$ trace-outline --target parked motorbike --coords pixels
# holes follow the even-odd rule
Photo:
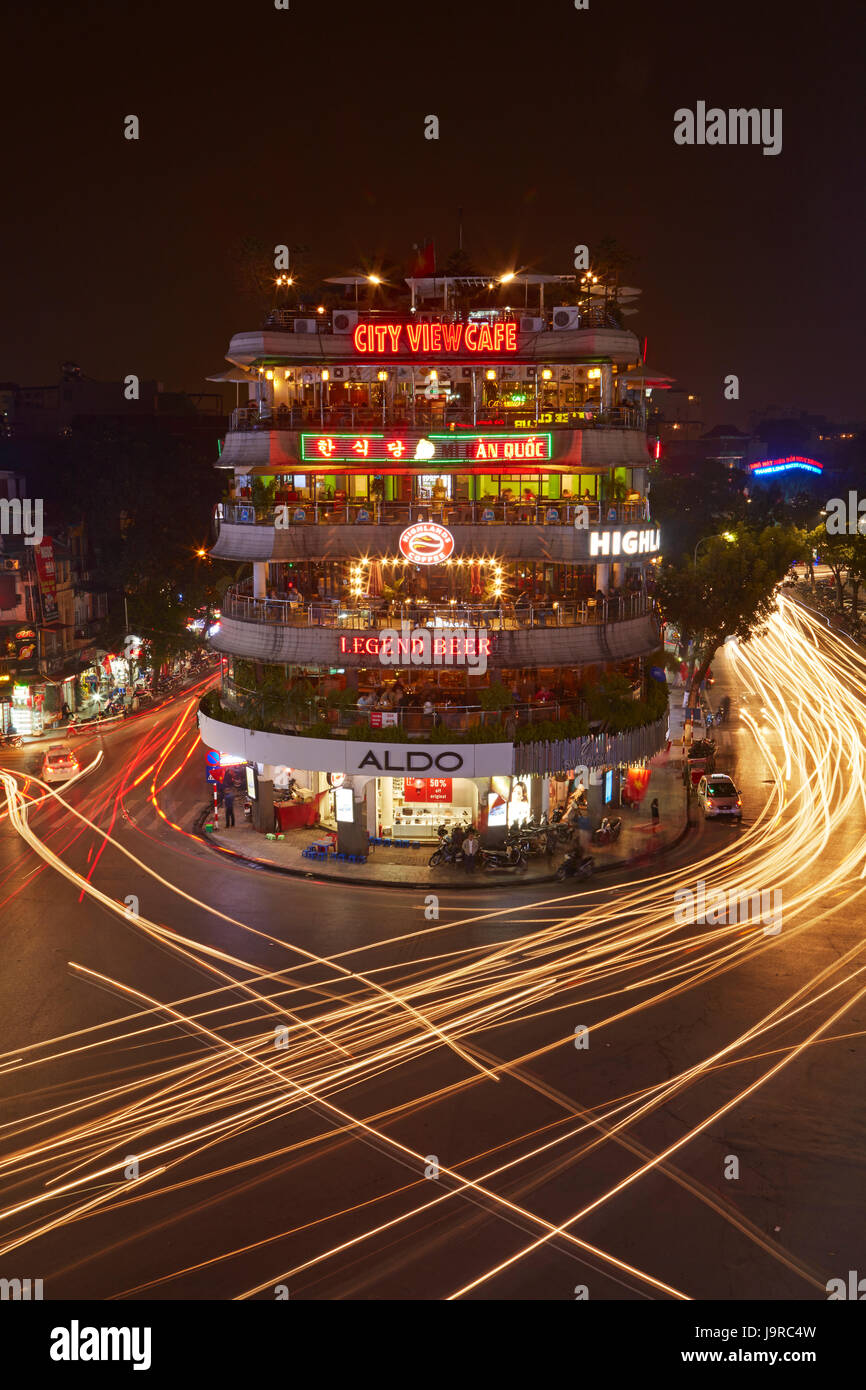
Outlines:
[[[569,877],[588,878],[594,871],[594,861],[591,855],[584,854],[580,849],[576,849],[567,854],[564,860],[557,868],[556,877],[558,881],[563,881]]]
[[[481,849],[480,856],[482,867],[488,871],[517,869],[525,870],[529,857],[529,842],[525,836],[509,836],[502,847],[498,849]]]
[[[619,837],[622,827],[622,818],[611,819],[604,817],[600,825],[592,834],[592,843],[601,846],[605,846],[615,842]]]
[[[428,863],[430,867],[436,867],[445,864],[459,864],[464,862],[464,856],[462,850],[453,837],[442,824],[437,828],[437,834],[439,838],[439,843],[438,847],[429,858]]]

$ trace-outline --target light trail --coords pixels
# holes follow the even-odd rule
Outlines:
[[[554,1125],[518,1126],[494,1146],[438,1166],[447,1190],[421,1201],[419,1184],[390,1185],[369,1201],[411,1204],[236,1294],[243,1299],[313,1270],[339,1268],[351,1250],[471,1202],[489,1217],[532,1234],[533,1239],[442,1297],[461,1298],[528,1259],[551,1242],[666,1297],[698,1296],[580,1240],[571,1227],[653,1173],[665,1176],[781,1264],[818,1288],[820,1277],[741,1218],[734,1204],[703,1189],[669,1161],[814,1047],[826,1047],[828,1031],[864,997],[860,940],[809,975],[770,1009],[692,1065],[625,1095],[583,1107],[546,1079],[545,1072],[574,1041],[571,1022],[591,1010],[593,1037],[617,1037],[627,1020],[643,1014],[651,1037],[655,1010],[742,969],[792,952],[833,909],[830,894],[866,894],[866,749],[863,738],[866,667],[862,654],[782,596],[776,613],[756,640],[724,649],[738,677],[764,707],[759,719],[747,706],[740,721],[770,779],[767,801],[736,838],[687,866],[629,879],[612,891],[590,889],[515,906],[467,911],[322,957],[276,939],[170,883],[113,837],[116,807],[140,785],[163,824],[176,825],[158,798],[178,778],[199,744],[186,707],[163,735],[143,739],[102,802],[110,821],[105,829],[52,793],[65,822],[98,835],[100,850],[83,878],[28,823],[42,803],[0,772],[11,825],[43,862],[112,914],[218,983],[183,1000],[159,1001],[104,972],[74,971],[138,1005],[114,1021],[13,1050],[0,1059],[2,1076],[30,1073],[103,1049],[160,1048],[157,1069],[123,1062],[55,1104],[40,1104],[0,1130],[0,1164],[10,1192],[0,1216],[30,1223],[12,1237],[17,1244],[93,1217],[89,1202],[64,1211],[52,1204],[117,1172],[116,1154],[132,1152],[159,1165],[157,1181],[132,1194],[112,1183],[111,1209],[143,1207],[164,1191],[193,1191],[221,1180],[251,1166],[359,1142],[418,1173],[426,1162],[423,1146],[398,1137],[424,1111],[445,1111],[455,1097],[499,1082],[569,1112]],[[98,866],[116,855],[237,940],[229,951],[145,917],[133,918],[93,881]],[[639,1164],[562,1219],[548,1220],[532,1209],[532,1196],[550,1168],[574,1172],[609,1145],[637,1156]],[[707,895],[783,890],[784,930],[766,938],[761,921],[673,921],[673,895],[686,878],[705,880]],[[635,1135],[637,1125],[690,1090],[703,1114],[677,1142],[655,1155]],[[275,1149],[266,1140],[270,1122],[303,1113],[315,1132]],[[772,1062],[718,1106],[709,1087],[712,1077]],[[252,1156],[203,1167],[205,1154],[256,1135],[262,1150]],[[367,1113],[360,1088],[385,1080],[401,1097],[386,1109]],[[261,969],[250,952],[265,941],[290,960],[283,968]],[[268,1017],[292,1022],[292,1048],[278,1058]],[[159,1275],[150,1285],[234,1258],[247,1246]],[[331,1212],[281,1233],[285,1236],[371,1205],[364,1200],[347,1209],[338,1196]],[[500,925],[511,940],[465,945],[466,930]],[[441,1074],[435,1090],[418,1081],[434,1053]],[[165,1058],[166,1027],[187,1039],[187,1047]],[[471,1177],[465,1169],[496,1152],[497,1166]],[[796,671],[808,671],[808,691],[789,688]],[[800,1039],[785,1043],[768,1035],[793,1030]]]

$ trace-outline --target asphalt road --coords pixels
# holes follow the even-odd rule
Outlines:
[[[838,710],[863,698],[818,627],[795,639],[790,607],[777,632],[748,646],[749,662],[718,657],[713,702],[730,692],[735,716],[720,736],[719,766],[738,781],[746,810],[743,825],[700,823],[662,863],[586,885],[526,886],[504,877],[499,894],[440,892],[437,919],[422,893],[293,879],[229,862],[189,834],[206,797],[191,701],[181,700],[79,745],[82,764],[101,751],[102,761],[67,796],[88,825],[51,799],[28,810],[28,826],[57,862],[43,862],[5,815],[0,820],[0,899],[4,968],[0,977],[0,1276],[43,1277],[46,1298],[272,1299],[282,1283],[294,1298],[571,1300],[582,1285],[593,1299],[687,1298],[824,1300],[826,1280],[863,1265],[863,977],[863,803],[855,788],[863,747]],[[765,890],[783,885],[783,929],[772,937],[757,924],[676,922],[677,890],[744,880]],[[41,754],[29,747],[2,757],[27,797]],[[92,888],[121,905],[115,912],[91,897]],[[275,1029],[288,1027],[288,1047],[275,1047]]]

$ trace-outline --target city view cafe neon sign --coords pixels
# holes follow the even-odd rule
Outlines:
[[[467,353],[471,354],[517,352],[517,323],[436,323],[378,324],[362,322],[354,328],[353,345],[358,354],[380,357],[410,354]]]

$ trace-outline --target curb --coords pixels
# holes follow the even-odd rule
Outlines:
[[[338,876],[306,869],[288,867],[249,856],[220,845],[204,830],[204,822],[212,809],[208,804],[196,819],[193,828],[193,834],[212,851],[231,859],[239,860],[251,868],[306,880],[322,879],[335,883],[372,888],[421,891],[462,891],[463,886],[475,892],[500,888],[505,881],[535,885],[560,882],[554,875],[528,879],[509,875],[508,880],[504,877],[492,876],[480,882],[471,881],[468,876],[465,885],[443,883],[439,885],[429,882],[391,882],[353,876]],[[681,844],[693,826],[689,802],[685,823],[673,840],[659,849],[648,851],[648,861],[660,858]],[[638,866],[634,861],[621,860],[605,863],[594,870],[593,878],[600,874]]]

